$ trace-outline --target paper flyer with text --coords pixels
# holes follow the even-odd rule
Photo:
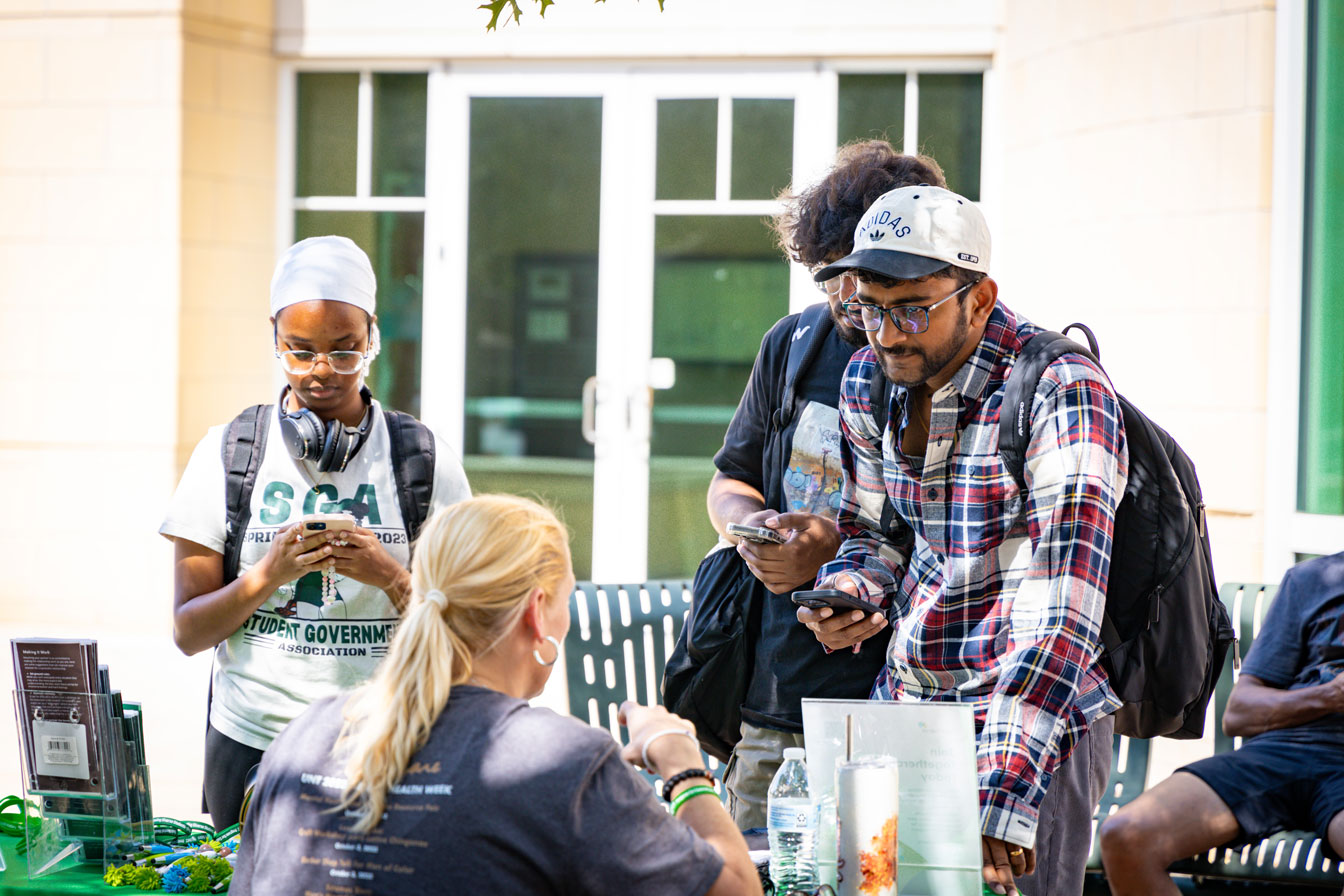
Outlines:
[[[854,757],[893,756],[899,763],[899,893],[903,896],[981,896],[981,848],[973,708],[967,705],[869,701],[803,699],[802,704],[809,779],[814,798],[834,792],[836,763],[845,759],[846,716],[850,718]]]

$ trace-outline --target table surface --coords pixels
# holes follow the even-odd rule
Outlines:
[[[111,887],[103,882],[101,867],[92,865],[81,865],[34,880],[28,879],[26,859],[17,853],[18,838],[0,836],[0,852],[3,856],[5,869],[0,875],[0,896],[11,894],[99,894],[126,893],[139,892],[132,889]]]

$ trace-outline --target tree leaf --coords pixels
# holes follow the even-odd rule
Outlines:
[[[491,18],[486,27],[487,31],[496,30],[500,15],[507,9],[511,10],[513,20],[516,24],[520,20],[521,12],[517,0],[488,0],[477,8],[491,11]],[[553,2],[553,0],[542,0],[542,2]]]

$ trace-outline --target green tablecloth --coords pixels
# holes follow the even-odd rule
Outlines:
[[[125,894],[141,892],[133,889],[111,887],[103,883],[101,867],[91,865],[82,865],[29,881],[26,860],[16,852],[17,838],[0,836],[0,852],[3,856],[5,869],[0,875],[0,896],[11,894],[100,894],[104,896],[115,893]]]

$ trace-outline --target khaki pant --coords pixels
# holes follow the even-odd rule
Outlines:
[[[741,726],[742,738],[734,749],[724,774],[724,783],[729,795],[728,808],[738,828],[744,830],[766,827],[767,794],[774,775],[782,763],[782,754],[785,747],[803,747],[803,733],[794,733],[756,727],[744,721]]]

